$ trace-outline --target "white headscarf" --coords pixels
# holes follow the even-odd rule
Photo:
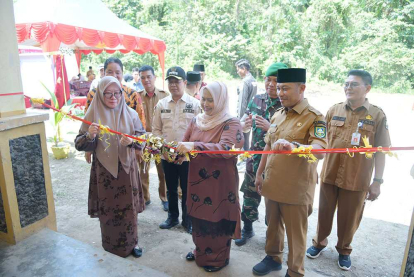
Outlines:
[[[111,76],[104,76],[99,82],[96,93],[85,116],[85,120],[96,123],[100,121],[102,125],[107,126],[111,129],[116,131],[130,135],[135,135],[135,132],[145,132],[137,113],[126,105],[125,99],[123,95],[121,86],[118,80]],[[120,140],[120,136],[115,134],[113,135],[106,134],[103,141],[98,141],[95,151],[97,158],[102,165],[116,178],[118,173],[118,160],[120,161],[126,173],[129,174],[131,162],[134,154],[131,149],[121,145]],[[103,92],[110,84],[116,84],[121,93],[120,102],[113,110],[105,105]],[[88,131],[89,125],[82,122],[81,131],[86,132]],[[107,148],[107,142],[111,145]]]
[[[229,102],[227,88],[224,83],[215,81],[210,83],[206,86],[202,88],[201,93],[200,92],[202,98],[205,90],[208,90],[212,96],[214,103],[214,107],[211,115],[207,115],[206,113],[198,114],[196,118],[196,123],[199,129],[203,131],[207,131],[212,129],[222,123],[233,117],[229,113]]]

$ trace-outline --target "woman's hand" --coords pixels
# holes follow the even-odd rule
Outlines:
[[[194,142],[179,142],[177,148],[177,152],[181,154],[184,154],[189,152],[193,150],[194,150]]]
[[[99,132],[99,125],[95,123],[93,123],[89,126],[88,130],[88,134],[89,132],[88,138],[92,140],[95,139],[96,136]]]
[[[126,135],[122,135],[122,137],[120,141],[121,145],[124,146],[128,146],[132,144],[133,143],[133,139],[130,138],[125,136]]]

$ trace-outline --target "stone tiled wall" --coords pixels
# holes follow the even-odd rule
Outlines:
[[[10,152],[12,164],[13,174],[20,218],[20,222],[22,228],[48,216],[48,208],[44,174],[43,169],[43,162],[40,135],[29,135],[31,136],[20,137],[9,141]]]

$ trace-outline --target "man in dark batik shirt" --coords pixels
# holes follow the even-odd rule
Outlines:
[[[257,95],[250,101],[245,114],[241,120],[244,132],[249,132],[252,128],[252,140],[250,150],[255,151],[259,151],[263,150],[266,144],[264,140],[265,135],[270,125],[270,120],[276,110],[280,108],[281,104],[277,94],[276,86],[277,82],[277,70],[283,68],[288,68],[284,63],[273,63],[267,70],[265,76],[265,85],[266,93]],[[255,181],[256,173],[260,163],[262,155],[254,155],[246,161],[246,169],[241,190],[244,194],[243,199],[243,207],[241,217],[244,223],[242,234],[242,238],[235,240],[236,245],[240,246],[245,244],[248,239],[254,236],[254,232],[252,226],[253,222],[258,219],[258,207],[261,201],[261,197],[257,192],[255,186]]]

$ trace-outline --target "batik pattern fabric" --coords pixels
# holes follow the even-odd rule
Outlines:
[[[139,176],[139,173],[135,156],[131,161],[130,171],[128,175],[119,161],[117,178],[115,178],[99,161],[94,154],[93,159],[89,183],[88,208],[88,214],[93,218],[99,218],[102,238],[102,245],[105,250],[118,256],[125,257],[129,255],[138,243],[137,215],[144,210],[144,201],[142,187]],[[76,149],[86,151],[93,151],[97,139],[90,141],[86,138],[84,134],[79,134],[75,141]],[[130,147],[131,151],[135,151],[134,147]]]
[[[236,164],[237,156],[228,154],[198,154],[190,163],[187,193],[187,209],[189,218],[192,222],[193,231],[192,235],[195,246],[194,254],[198,266],[223,266],[229,262],[231,242],[231,238],[240,238],[240,210],[238,194],[239,180]],[[207,131],[201,131],[197,126],[195,118],[191,123],[186,132],[183,141],[193,141],[196,150],[229,150],[232,146],[241,147],[244,139],[242,133],[240,122],[237,118],[232,118]]]

